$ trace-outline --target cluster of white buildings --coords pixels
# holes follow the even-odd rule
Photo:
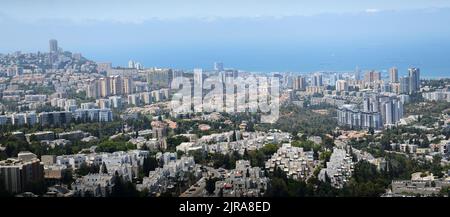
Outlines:
[[[45,126],[60,126],[69,124],[73,121],[88,122],[109,122],[113,120],[112,110],[108,109],[77,109],[72,112],[66,111],[42,112],[38,114],[34,112],[19,113],[15,113],[4,115],[0,115],[0,125],[26,126],[27,125],[32,126],[38,124]]]
[[[95,174],[89,174],[85,176],[79,178],[75,180],[75,181],[72,185],[73,195],[81,197],[106,197],[112,193],[116,177],[108,174],[97,173]]]
[[[216,188],[214,193],[219,196],[226,197],[258,197],[263,195],[267,187],[269,180],[264,174],[264,172],[261,168],[257,167],[251,167],[250,161],[240,160],[236,162],[236,168],[230,171],[223,181],[217,181],[215,185]]]
[[[354,168],[354,164],[352,160],[352,156],[344,149],[338,148],[334,148],[331,156],[329,162],[326,163],[326,168],[321,169],[319,175],[319,179],[323,181],[329,180],[331,182],[332,186],[338,188],[342,188],[349,180],[353,172]]]
[[[161,140],[156,139],[158,138],[154,138],[146,139],[145,137],[139,136],[140,137],[132,138],[128,141],[132,144],[136,145],[137,149],[148,148],[148,150],[155,151],[159,149],[164,147],[165,143],[165,141]]]
[[[271,132],[267,133],[263,132],[242,132],[242,138],[236,141],[230,142],[220,142],[212,144],[207,146],[207,151],[211,153],[221,153],[225,154],[230,153],[236,151],[242,155],[246,150],[248,151],[257,150],[261,148],[266,144],[270,143],[274,143],[276,144],[284,142],[290,142],[290,133],[275,132]]]
[[[156,158],[162,163],[163,167],[157,167],[154,171],[150,171],[147,177],[144,177],[142,183],[137,185],[136,188],[140,191],[146,189],[153,194],[161,193],[166,191],[170,185],[171,182],[177,177],[183,176],[183,173],[190,172],[196,173],[196,165],[193,157],[182,156],[179,160],[176,153],[164,152],[166,153],[157,153]]]
[[[83,164],[87,165],[106,166],[107,172],[109,175],[113,175],[117,172],[125,180],[131,181],[133,178],[137,177],[139,169],[143,164],[145,158],[149,156],[149,152],[144,150],[131,150],[127,152],[120,151],[111,153],[99,153],[83,154],[65,155],[57,156],[55,160],[54,164],[59,165],[63,165],[68,168],[75,169],[79,169]]]
[[[261,148],[266,144],[271,143],[275,143],[290,142],[290,134],[282,132],[251,132],[231,131],[227,132],[214,134],[202,136],[200,139],[188,142],[181,143],[180,145],[176,147],[176,151],[181,151],[186,153],[190,151],[204,150],[210,153],[218,153],[227,154],[236,151],[241,154],[244,154],[245,150],[249,151],[253,150],[257,150]]]
[[[288,143],[284,143],[278,150],[265,164],[266,169],[273,173],[277,169],[281,169],[288,176],[294,179],[300,179],[305,180],[309,178],[313,173],[314,169],[318,163],[318,162],[314,160],[314,151],[304,151],[303,148],[295,147]]]
[[[450,102],[450,92],[448,87],[443,89],[442,89],[432,92],[430,92],[422,93],[423,98],[429,101],[445,101]]]

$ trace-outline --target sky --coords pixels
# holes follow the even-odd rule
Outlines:
[[[406,10],[417,9],[450,7],[450,1],[446,0],[352,0],[258,0],[75,0],[2,0],[1,14],[25,21],[38,21],[42,19],[66,19],[74,21],[103,20],[122,22],[141,22],[151,19],[160,19],[201,18],[210,18],[251,17],[270,16],[277,17],[302,15],[308,16],[326,13],[333,13],[340,14],[344,13],[371,12],[386,10]]]
[[[172,67],[186,69],[197,67],[209,68],[214,61],[223,61],[226,66],[249,70],[270,71],[352,70],[357,66],[364,69],[385,69],[394,65],[406,71],[407,67],[417,66],[435,77],[440,76],[450,76],[450,29],[448,25],[450,18],[450,0],[317,0],[311,1],[293,0],[127,0],[1,0],[0,15],[0,27],[3,31],[0,35],[0,54],[19,50],[29,52],[48,51],[48,39],[55,38],[63,49],[81,53],[88,58],[98,61],[111,61],[115,65],[126,65],[129,59],[139,61],[146,66]]]

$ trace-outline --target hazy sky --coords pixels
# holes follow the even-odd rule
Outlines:
[[[20,20],[29,22],[44,19],[69,19],[73,21],[100,20],[109,20],[121,22],[141,22],[150,19],[172,19],[190,17],[212,18],[217,17],[246,17],[275,16],[312,15],[324,13],[338,13],[373,12],[384,10],[398,10],[419,9],[439,7],[450,7],[450,1],[446,0],[93,0],[1,0],[0,14]]]

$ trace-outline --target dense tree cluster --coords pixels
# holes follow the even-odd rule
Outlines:
[[[236,164],[235,162],[238,160],[249,160],[252,166],[256,167],[264,167],[266,162],[278,149],[278,145],[274,144],[267,144],[259,150],[250,150],[252,151],[244,150],[243,155],[239,154],[239,152],[235,151],[229,154],[215,153],[207,153],[203,151],[194,151],[189,153],[189,155],[193,156],[196,163],[213,166],[215,168],[234,169]]]
[[[310,109],[300,108],[296,106],[291,105],[280,108],[280,117],[276,123],[271,127],[287,132],[294,134],[298,132],[302,132],[308,136],[322,135],[330,133],[334,130],[337,125],[337,120],[336,122],[334,111],[329,112],[327,115],[319,114],[314,112]]]

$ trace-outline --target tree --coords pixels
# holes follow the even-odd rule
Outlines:
[[[444,174],[442,173],[443,169],[440,163],[442,159],[442,157],[438,155],[437,155],[433,157],[433,160],[431,166],[431,171],[433,174],[434,175],[438,177],[438,178],[442,178]]]
[[[374,128],[370,127],[368,130],[368,133],[372,135],[374,135],[374,131],[375,133]]]
[[[237,141],[236,131],[233,131],[233,132],[232,136],[231,141]]]
[[[286,183],[283,179],[274,177],[276,178],[271,179],[271,181],[265,196],[272,197],[287,197],[289,196],[288,187]]]
[[[220,188],[218,195],[218,197],[223,197],[224,194],[223,189],[224,188]]]
[[[325,147],[326,148],[330,150],[332,150],[334,146],[334,142],[333,139],[326,136],[325,135],[323,143]]]
[[[84,161],[80,166],[77,171],[76,171],[78,175],[83,176],[87,175],[88,173],[89,175],[90,169],[90,168]]]
[[[62,179],[62,183],[63,183],[70,186],[73,181],[74,181],[72,171],[72,169],[68,169],[70,170],[65,170],[67,171],[63,174]]]
[[[210,193],[210,195],[214,194],[215,189],[216,187],[216,183],[218,180],[218,178],[214,178],[216,177],[212,178],[207,178],[205,183],[205,185],[206,183],[205,188],[209,195]]]
[[[330,151],[325,151],[321,153],[319,157],[321,161],[322,159],[324,162],[328,162],[329,161],[332,154],[332,152]]]
[[[345,196],[358,197],[378,197],[385,192],[385,190],[389,185],[392,180],[381,173],[377,170],[376,166],[366,161],[360,161],[355,165],[355,169],[351,179],[349,183],[342,188],[342,192]]]
[[[243,158],[245,160],[249,160],[249,153],[247,149],[247,148],[244,149]]]
[[[112,188],[112,191],[111,196],[114,197],[137,197],[139,196],[139,192],[137,191],[135,186],[132,182],[128,181],[124,181],[122,177],[118,175],[117,170],[114,176],[114,184]]]
[[[109,173],[108,172],[105,162],[103,162],[101,168],[101,173],[105,174]]]
[[[450,197],[450,187],[442,187],[440,193],[441,196],[445,196]]]
[[[276,151],[277,153],[278,148],[278,145],[274,144],[266,144],[262,149],[261,147],[261,151],[265,154],[264,155],[268,156],[273,155]]]
[[[145,157],[144,160],[142,170],[143,174],[146,176],[150,173],[148,172],[155,170],[158,166],[158,162],[156,158],[157,157],[151,156],[153,157]]]

